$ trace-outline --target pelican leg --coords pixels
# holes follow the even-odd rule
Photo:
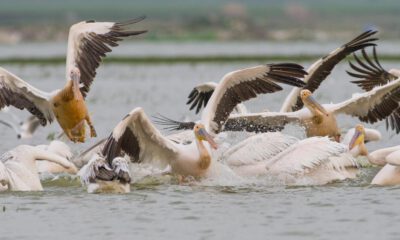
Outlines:
[[[93,137],[97,137],[97,134],[95,129],[92,123],[89,115],[87,115],[85,119],[88,124],[90,128],[90,136]]]
[[[68,138],[75,143],[76,142],[76,138],[72,135],[72,133],[70,129],[65,129],[64,131]]]
[[[72,137],[74,142],[82,142],[82,144],[85,140],[85,133],[84,128],[85,120],[83,120],[80,122],[74,127],[70,130],[71,132],[75,133]]]

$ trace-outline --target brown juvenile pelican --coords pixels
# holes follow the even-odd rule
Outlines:
[[[124,153],[130,156],[132,162],[141,163],[149,163],[161,166],[171,165],[171,172],[181,175],[199,177],[208,176],[213,163],[212,158],[211,149],[216,149],[217,145],[213,139],[213,135],[218,134],[221,130],[226,120],[234,108],[237,104],[257,96],[257,94],[270,93],[282,90],[282,87],[276,83],[282,83],[301,87],[304,83],[300,80],[306,73],[300,65],[286,63],[282,64],[272,64],[259,66],[236,71],[226,74],[216,88],[206,108],[203,112],[202,122],[194,125],[192,134],[194,134],[194,141],[188,144],[169,139],[161,134],[154,126],[140,107],[133,110],[126,116],[122,120],[114,129],[104,146],[102,154],[110,167],[114,158],[124,155]]]
[[[141,34],[147,31],[131,31],[126,28],[144,18],[139,18],[123,22],[101,22],[87,21],[74,24],[70,29],[68,41],[68,47],[66,63],[66,74],[67,82],[64,88],[48,93],[35,88],[13,74],[0,67],[0,109],[11,105],[19,109],[25,109],[38,118],[42,126],[52,122],[55,117],[63,130],[70,140],[76,142],[85,142],[85,122],[89,125],[91,137],[96,137],[96,132],[90,118],[85,102],[85,98],[93,81],[96,74],[96,70],[102,58],[106,56],[106,53],[111,52],[111,47],[118,46],[117,42],[122,40],[123,37]]]

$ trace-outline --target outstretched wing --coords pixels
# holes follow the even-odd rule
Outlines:
[[[214,82],[208,82],[197,85],[193,89],[188,96],[188,100],[186,104],[191,104],[190,109],[191,110],[195,108],[196,106],[196,114],[198,114],[201,109],[201,108],[206,106],[209,100],[215,89],[218,84]]]
[[[205,109],[202,116],[202,121],[206,126],[207,129],[215,133],[217,133],[221,131],[228,117],[236,105],[244,101],[254,98],[259,94],[266,93],[271,93],[282,90],[282,87],[276,83],[282,83],[294,86],[300,87],[304,86],[304,82],[299,79],[304,77],[307,73],[304,71],[303,67],[297,64],[289,63],[283,63],[281,64],[268,64],[236,71],[226,74],[216,88]]]
[[[30,85],[10,72],[0,67],[0,109],[11,105],[21,110],[25,109],[35,116],[40,120],[40,125],[45,126],[49,122],[51,123],[53,119],[53,114],[49,100],[51,96],[50,94],[39,90]]]
[[[69,74],[72,68],[77,67],[79,68],[81,74],[80,81],[83,85],[80,89],[84,97],[87,94],[96,74],[96,70],[100,63],[103,57],[105,57],[107,53],[112,51],[112,47],[118,46],[117,42],[122,41],[124,37],[138,35],[147,32],[142,30],[138,31],[127,30],[131,25],[141,21],[145,17],[141,17],[136,19],[130,20],[123,22],[104,22],[86,21],[75,24],[70,28],[68,42],[68,47],[66,67],[66,76],[69,81]]]
[[[154,127],[141,108],[137,108],[133,110],[116,126],[104,145],[102,153],[111,166],[113,159],[120,156],[124,153],[128,154],[133,162],[158,162],[165,166],[167,158],[176,155],[178,151],[174,143],[165,137]]]
[[[313,65],[308,68],[308,74],[303,81],[307,83],[303,89],[307,89],[313,92],[315,91],[331,72],[335,66],[347,56],[352,53],[356,51],[364,48],[370,46],[375,46],[374,40],[375,41],[379,39],[370,37],[378,31],[373,31],[369,30],[361,34],[352,40],[343,45],[317,61]],[[304,104],[299,96],[301,89],[297,88],[294,88],[285,100],[281,110],[283,112],[296,111],[302,108]]]
[[[336,114],[347,114],[353,116],[358,117],[360,121],[372,123],[385,119],[397,109],[399,108],[400,104],[400,78],[390,82],[383,86],[376,87],[369,91],[361,94],[356,94],[350,99],[340,103],[336,104],[325,104],[324,106],[327,111]],[[400,122],[396,123],[400,125]]]
[[[348,71],[347,72],[350,76],[360,79],[351,82],[354,83],[366,91],[369,91],[375,87],[383,85],[398,78],[397,76],[387,71],[383,68],[379,62],[377,56],[376,49],[374,46],[373,51],[373,60],[368,56],[364,49],[362,50],[363,62],[355,53],[354,56],[355,59],[358,64],[358,66],[350,62],[348,63],[354,72]],[[389,129],[396,130],[396,134],[400,132],[400,109],[396,109],[386,120],[386,128]]]

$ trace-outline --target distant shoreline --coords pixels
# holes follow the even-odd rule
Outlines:
[[[239,56],[195,56],[153,57],[109,57],[104,60],[105,63],[109,63],[128,64],[132,63],[149,64],[169,64],[192,63],[223,62],[256,62],[287,61],[297,62],[302,61],[314,61],[322,57],[320,55],[270,55],[266,56],[254,55],[241,55]],[[65,57],[35,57],[31,58],[17,57],[0,59],[0,64],[65,64]],[[380,61],[400,61],[400,55],[380,55],[379,57]],[[354,58],[352,57],[348,57],[348,61]]]

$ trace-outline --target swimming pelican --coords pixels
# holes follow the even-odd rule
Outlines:
[[[75,167],[69,160],[52,151],[55,149],[44,150],[40,147],[36,147],[27,145],[21,145],[7,152],[0,156],[0,181],[1,189],[13,191],[41,191],[43,190],[36,165],[36,161],[44,160],[59,164],[68,169]]]
[[[356,72],[346,71],[350,76],[358,78],[360,80],[351,81],[366,91],[370,91],[373,87],[384,85],[391,81],[397,80],[400,76],[400,69],[391,69],[387,71],[383,68],[379,62],[377,56],[376,49],[374,46],[373,51],[373,60],[368,56],[364,49],[362,51],[362,55],[365,61],[360,60],[360,58],[355,54],[353,54],[358,66],[350,62],[349,61],[350,67]],[[396,131],[396,133],[400,133],[400,108],[397,108],[386,120],[386,127]]]
[[[313,137],[300,140],[296,138],[279,133],[264,133],[255,135],[237,144],[229,149],[221,155],[221,160],[231,167],[233,171],[242,176],[260,176],[265,175],[278,177],[278,179],[283,180],[285,184],[313,184],[322,185],[337,180],[342,180],[348,178],[355,178],[357,171],[357,163],[350,153],[348,147],[344,145],[330,140],[326,137]],[[305,179],[309,181],[302,181]]]
[[[75,165],[71,160],[73,155],[69,146],[63,142],[58,140],[54,140],[48,145],[40,145],[36,146],[37,148],[57,154],[62,157],[63,157],[72,162],[72,167],[71,165],[68,169],[61,165],[51,162],[45,160],[36,162],[37,169],[39,173],[49,173],[53,174],[64,173],[75,174],[79,171]]]
[[[125,193],[130,192],[130,185],[131,179],[128,162],[125,158],[117,157],[112,160],[111,165],[108,164],[104,158],[96,154],[95,154],[89,162],[80,170],[78,174],[80,177],[82,184],[87,187],[87,191],[90,193]]]
[[[212,163],[211,149],[216,149],[218,145],[214,142],[212,134],[218,134],[229,115],[237,104],[257,96],[257,94],[270,93],[282,90],[282,87],[276,83],[283,83],[295,86],[302,86],[303,82],[299,78],[303,77],[306,73],[301,66],[296,64],[285,63],[283,64],[271,64],[258,66],[232,72],[225,75],[215,90],[206,108],[203,112],[202,121],[194,125],[193,131],[195,136],[195,140],[189,144],[180,143],[169,139],[163,136],[153,125],[141,108],[136,108],[129,113],[114,129],[104,146],[102,154],[110,167],[113,160],[125,153],[130,156],[132,162],[141,163],[151,163],[160,166],[170,165],[172,172],[180,175],[187,176],[202,177],[207,175]]]
[[[302,89],[307,89],[311,92],[315,91],[331,72],[336,65],[350,54],[366,47],[377,45],[373,42],[379,39],[370,37],[378,32],[369,30],[365,32],[364,32],[345,44],[326,55],[315,62],[307,69],[308,75],[303,79],[306,84],[303,88],[295,87],[286,98],[280,111],[283,112],[288,112],[300,110],[304,105],[299,96]],[[203,106],[205,107],[213,92],[217,84],[214,82],[205,82],[207,83],[200,84],[193,88],[189,95],[187,104],[191,104],[190,110],[196,108],[196,115],[200,111]],[[241,111],[242,105],[237,105],[238,110],[236,114],[245,113]]]
[[[372,180],[371,184],[380,185],[395,185],[400,184],[400,146],[391,147],[377,150],[371,153],[369,153],[364,143],[365,132],[363,125],[358,125],[356,128],[356,132],[349,145],[350,149],[355,149],[359,154],[367,157],[367,158],[372,164],[380,166],[384,166],[376,175]]]
[[[380,185],[400,185],[400,146],[393,147],[377,150],[371,153],[375,158],[385,162],[386,163],[383,168],[379,171],[373,179],[371,184]]]
[[[96,137],[96,132],[92,123],[84,100],[87,94],[96,74],[96,70],[102,58],[106,56],[106,53],[111,52],[111,47],[118,46],[117,42],[122,40],[123,37],[141,34],[147,31],[128,31],[127,27],[142,20],[144,18],[140,18],[123,22],[116,23],[110,22],[102,22],[86,21],[75,24],[71,26],[68,39],[68,47],[66,63],[66,74],[67,82],[63,89],[56,90],[50,93],[44,92],[35,88],[13,74],[0,67],[0,109],[11,105],[19,109],[25,109],[38,118],[42,126],[52,122],[55,117],[63,130],[70,140],[76,142],[85,142],[85,122],[89,125],[91,137]]]

